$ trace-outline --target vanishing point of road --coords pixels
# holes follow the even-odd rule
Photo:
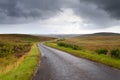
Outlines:
[[[120,70],[115,69],[104,65],[99,63],[94,62],[81,58],[76,57],[65,52],[48,47],[42,44],[39,44],[38,46],[41,52],[41,57],[40,61],[41,59],[40,65],[36,74],[33,79],[34,80],[120,80]]]

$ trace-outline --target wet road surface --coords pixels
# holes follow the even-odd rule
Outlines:
[[[120,70],[115,69],[98,63],[94,62],[81,58],[76,57],[65,52],[58,50],[45,46],[41,44],[38,45],[41,52],[42,57],[41,58],[40,67],[39,67],[35,77],[34,76],[33,80],[120,80]]]

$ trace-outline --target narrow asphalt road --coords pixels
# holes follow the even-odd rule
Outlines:
[[[120,70],[115,69],[98,63],[94,62],[84,59],[76,57],[65,52],[61,51],[45,46],[41,44],[38,45],[41,51],[42,56],[41,59],[40,66],[37,72],[35,78],[34,76],[33,80],[120,80]]]

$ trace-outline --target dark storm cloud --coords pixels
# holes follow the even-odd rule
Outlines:
[[[0,22],[1,24],[16,23],[20,23],[34,21],[40,19],[47,19],[58,14],[63,10],[61,9],[68,9],[66,8],[72,9],[75,14],[76,15],[81,18],[82,18],[83,22],[86,26],[83,27],[87,28],[106,28],[111,26],[118,25],[119,24],[120,14],[120,1],[118,0],[0,0]]]
[[[80,1],[80,5],[76,8],[74,9],[76,14],[82,17],[83,17],[83,18],[86,24],[87,23],[89,27],[90,28],[107,28],[113,26],[119,25],[120,23],[119,21],[120,17],[120,1],[118,0],[78,0]],[[94,27],[91,27],[92,26]]]
[[[48,18],[56,14],[57,14],[58,11],[60,11],[61,1],[59,0],[0,0],[0,23],[11,23],[15,22],[13,23],[24,21],[22,22],[36,19],[42,18],[40,19]],[[15,21],[10,21],[13,20]]]
[[[110,14],[113,18],[120,19],[120,0],[80,0],[84,2],[92,3],[98,6],[98,8],[102,9],[108,12],[108,14]]]

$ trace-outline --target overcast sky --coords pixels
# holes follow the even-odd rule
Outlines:
[[[116,32],[120,33],[120,0],[0,0],[0,33],[18,33],[37,34],[82,34],[86,33],[103,32]]]

